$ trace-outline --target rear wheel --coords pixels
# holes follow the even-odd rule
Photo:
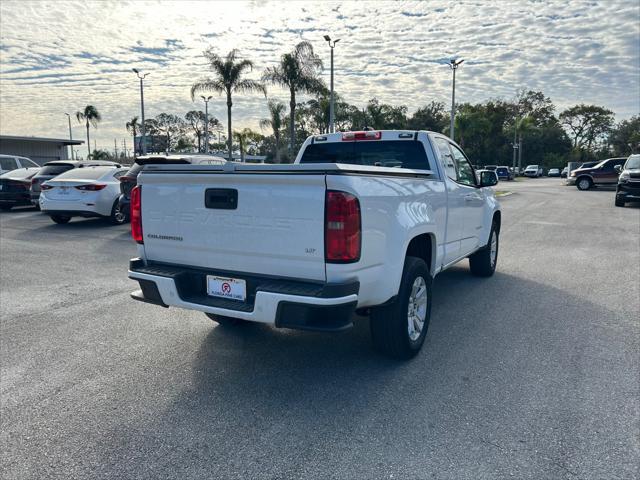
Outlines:
[[[593,184],[592,180],[588,177],[580,177],[576,182],[577,188],[580,190],[584,190],[582,191],[589,190],[593,185]]]
[[[484,277],[488,277],[493,275],[496,269],[499,243],[499,235],[495,222],[492,226],[488,243],[485,247],[479,250],[470,256],[469,257],[469,262],[471,273],[474,275]]]
[[[431,276],[424,260],[414,257],[406,257],[404,265],[403,274],[398,294],[394,301],[387,305],[371,309],[370,327],[374,347],[379,351],[389,356],[400,359],[410,359],[418,353],[424,342],[429,324],[431,307]]]
[[[205,312],[205,315],[212,320],[224,327],[240,326],[245,324],[252,323],[245,320],[213,314]]]
[[[58,224],[64,224],[68,223],[71,219],[72,218],[68,216],[52,215],[49,217],[53,220],[52,221]]]
[[[121,208],[118,200],[117,199],[112,208],[112,212],[109,218],[110,223],[115,225],[119,225],[124,224],[128,220],[128,216],[126,212]]]

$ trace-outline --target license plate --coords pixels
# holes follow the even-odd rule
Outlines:
[[[68,195],[69,193],[69,187],[60,187],[60,189],[58,193],[61,195]]]
[[[246,297],[246,280],[240,279],[222,277],[207,275],[207,293],[211,296],[225,298],[235,300],[245,301]]]

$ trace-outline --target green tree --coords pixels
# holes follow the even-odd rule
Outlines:
[[[240,52],[236,49],[231,50],[224,59],[215,53],[211,47],[203,53],[214,75],[213,77],[194,84],[191,89],[191,94],[192,100],[195,99],[195,95],[204,92],[210,92],[225,93],[227,102],[228,130],[228,150],[229,160],[232,161],[232,144],[233,140],[232,121],[232,94],[240,92],[262,92],[266,97],[266,90],[264,85],[254,80],[244,78],[247,72],[251,71],[254,65],[252,61],[247,59],[241,60],[237,59]]]
[[[245,153],[251,142],[255,142],[259,141],[264,137],[256,132],[255,132],[248,128],[244,128],[243,130],[234,132],[234,137],[238,143],[242,163],[245,161]]]
[[[197,141],[197,146],[198,152],[202,152],[202,139],[203,133],[202,128],[205,122],[205,112],[193,110],[186,113],[185,119],[193,131]]]
[[[610,131],[614,123],[614,115],[612,111],[600,106],[580,104],[570,108],[562,112],[559,117],[560,121],[567,129],[571,138],[574,149],[591,151],[602,137]]]
[[[262,76],[262,80],[288,89],[290,94],[290,113],[289,117],[290,125],[289,131],[290,152],[293,156],[296,135],[295,128],[296,93],[302,93],[321,94],[326,92],[326,87],[323,81],[318,77],[322,67],[322,60],[314,53],[312,45],[308,42],[304,41],[297,44],[292,52],[283,54],[278,65],[267,68]]]
[[[275,141],[274,150],[274,163],[281,163],[280,154],[280,147],[281,133],[284,122],[284,113],[286,108],[283,103],[273,100],[268,101],[269,118],[260,120],[260,128],[269,128],[273,131],[274,143]]]
[[[640,152],[640,116],[636,115],[627,120],[622,121],[611,130],[608,141],[615,155],[624,156]]]
[[[407,128],[413,130],[429,130],[439,132],[443,132],[449,122],[449,117],[442,102],[438,102],[432,101],[431,103],[417,109],[407,122]]]
[[[125,124],[127,132],[131,133],[133,138],[134,152],[134,157],[135,155],[135,139],[141,127],[141,125],[139,122],[138,116],[134,116],[130,121]]]
[[[90,144],[90,125],[96,128],[98,124],[102,119],[101,115],[95,107],[91,105],[86,105],[83,110],[76,112],[76,117],[78,122],[81,123],[86,122],[87,141],[88,155],[89,157],[91,155]]]
[[[167,152],[171,151],[179,137],[184,133],[185,123],[180,117],[172,114],[161,113],[155,117],[155,129],[157,134],[165,136],[166,140],[166,150]]]
[[[88,158],[95,160],[109,160],[113,157],[112,156],[108,151],[100,149],[96,149],[98,150],[92,150],[94,151],[89,154]]]

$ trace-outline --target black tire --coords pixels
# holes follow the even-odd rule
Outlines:
[[[499,232],[495,223],[494,222],[491,229],[488,244],[484,247],[473,254],[469,257],[469,262],[471,273],[476,276],[485,277],[492,276],[495,272],[499,250]],[[492,256],[492,242],[495,237],[495,256]]]
[[[408,256],[405,260],[402,278],[398,294],[392,303],[371,309],[370,328],[374,347],[380,352],[397,359],[407,360],[415,356],[423,345],[429,325],[432,299],[431,289],[432,279],[428,267],[422,259]],[[426,296],[426,307],[424,311],[424,321],[417,337],[412,338],[409,331],[410,327],[409,309],[414,283],[419,282],[418,278],[422,278]],[[415,323],[412,323],[414,335],[418,333]]]
[[[205,312],[205,315],[212,320],[216,322],[220,325],[224,327],[230,327],[243,325],[251,323],[251,322],[245,320],[208,313]]]
[[[71,219],[72,218],[68,216],[52,215],[50,217],[54,223],[59,224],[64,224],[68,223]]]
[[[114,204],[109,218],[109,222],[114,225],[121,225],[125,223],[130,219],[126,211],[121,211],[119,201],[117,198]]]
[[[618,196],[616,196],[615,199],[615,206],[618,207],[623,207],[625,206],[625,202],[624,199]]]
[[[0,205],[0,210],[5,211],[10,211],[12,209],[12,205]]]
[[[585,191],[590,189],[593,185],[593,181],[588,177],[579,177],[576,181],[576,185],[579,190]]]

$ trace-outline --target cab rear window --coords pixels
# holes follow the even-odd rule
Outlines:
[[[422,143],[417,141],[398,141],[390,140],[388,141],[364,141],[321,143],[315,143],[307,146],[300,161],[301,164],[323,163],[334,163],[358,165],[403,168],[409,169],[430,170],[429,162]]]
[[[40,170],[39,175],[51,175],[56,176],[67,171],[72,169],[73,167],[72,165],[64,164],[52,165],[46,165]]]

